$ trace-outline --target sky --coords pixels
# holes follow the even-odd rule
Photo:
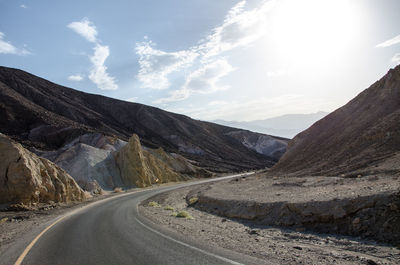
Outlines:
[[[0,65],[21,69],[59,84],[86,92],[149,105],[203,120],[214,120],[218,119],[244,121],[263,119],[286,114],[298,114],[322,111],[330,112],[345,104],[384,75],[387,71],[400,63],[400,0],[247,0],[243,1],[221,0],[149,0],[143,1],[135,0],[101,1],[0,0]]]

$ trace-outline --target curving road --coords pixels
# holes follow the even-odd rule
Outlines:
[[[156,194],[182,187],[216,180],[208,180],[182,184],[171,187],[165,187],[126,194],[97,202],[68,214],[60,221],[50,228],[33,244],[31,249],[20,258],[21,264],[29,264],[52,265],[61,264],[65,265],[90,264],[106,265],[115,264],[234,264],[269,264],[264,261],[223,249],[212,247],[204,243],[195,241],[164,229],[152,223],[139,215],[137,206],[142,201]],[[26,242],[25,247],[30,243]]]

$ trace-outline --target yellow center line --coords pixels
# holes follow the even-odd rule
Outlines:
[[[151,187],[146,189],[140,190],[136,190],[122,194],[114,196],[110,198],[106,198],[101,200],[90,203],[90,204],[78,209],[72,211],[66,214],[55,221],[41,232],[41,233],[37,235],[33,241],[29,244],[18,258],[14,265],[21,265],[24,259],[35,244],[40,238],[44,234],[51,228],[55,225],[60,222],[67,217],[87,209],[104,202],[116,199],[120,197],[131,195],[131,194],[144,192],[147,190],[153,190],[154,188],[155,187]],[[222,177],[218,179],[211,180],[211,181],[215,181],[230,178],[239,176],[244,175],[248,175],[253,173],[255,172],[252,172],[248,173],[240,174],[224,177]],[[189,185],[192,185],[199,184],[203,182],[210,182],[210,180],[207,180],[203,181],[195,181],[198,183],[193,183]],[[179,187],[179,185],[176,186]]]
[[[55,221],[50,225],[44,229],[41,233],[36,236],[33,241],[29,244],[18,258],[14,265],[21,265],[23,260],[35,244],[48,230],[67,217],[92,207],[99,204],[122,197],[130,195],[134,193],[138,193],[143,191],[142,190],[140,191],[133,191],[107,198],[97,201],[91,203],[81,208],[76,209],[70,212],[69,212]]]
[[[17,260],[14,265],[20,265],[28,253],[34,245],[39,239],[42,235],[59,222],[61,221],[69,215],[65,215],[54,222],[46,228],[38,235],[35,238],[25,249],[22,254],[21,254]]]

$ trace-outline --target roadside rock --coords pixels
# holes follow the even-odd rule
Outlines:
[[[62,169],[48,160],[37,156],[24,148],[19,144],[13,141],[5,135],[0,134],[0,203],[20,203],[28,205],[34,203],[51,201],[56,202],[83,201],[85,198],[85,194],[72,177]]]

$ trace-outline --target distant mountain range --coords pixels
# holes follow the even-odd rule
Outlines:
[[[314,123],[324,117],[329,113],[327,112],[320,111],[316,113],[306,114],[289,114],[267,119],[250,121],[236,121],[214,120],[215,123],[227,126],[244,129],[256,132],[288,138],[292,138],[299,133],[304,130],[310,127]]]

